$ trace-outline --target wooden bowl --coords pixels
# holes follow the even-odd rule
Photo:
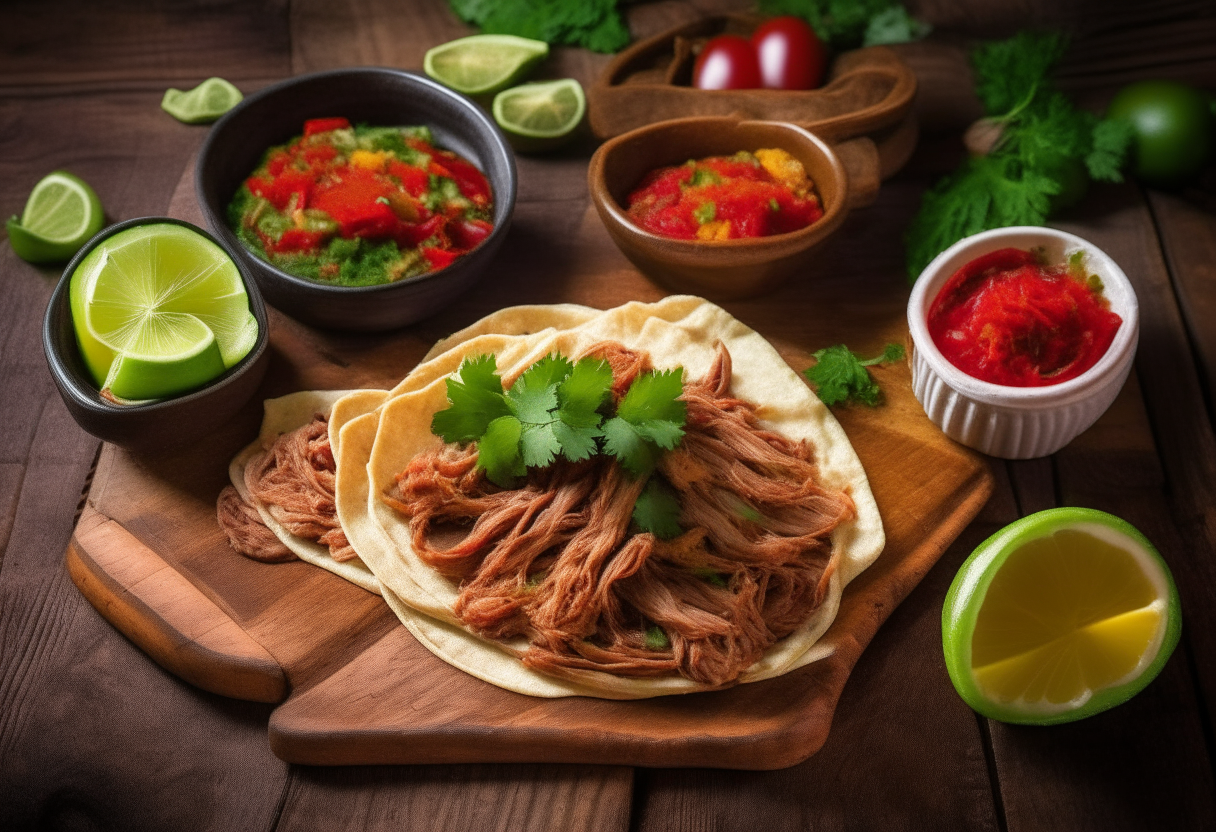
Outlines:
[[[513,152],[493,120],[469,99],[422,75],[393,69],[365,67],[315,73],[287,79],[246,98],[212,128],[200,152],[195,173],[196,196],[211,231],[252,273],[267,303],[301,321],[316,327],[354,331],[382,331],[402,327],[433,314],[465,294],[481,277],[506,237],[516,197],[517,177]],[[444,269],[387,284],[372,286],[338,286],[291,275],[256,256],[242,245],[227,223],[227,207],[242,182],[254,171],[267,149],[300,134],[305,119],[337,116],[376,125],[428,125],[439,145],[468,159],[486,175],[494,195],[493,229],[487,239]]]
[[[269,359],[268,344],[269,323],[264,303],[243,261],[234,258],[247,292],[250,308],[259,326],[258,338],[248,354],[226,372],[197,390],[147,404],[119,405],[101,396],[81,354],[72,320],[69,291],[71,278],[78,265],[100,242],[120,231],[142,224],[165,223],[184,226],[220,245],[211,234],[189,223],[168,217],[144,217],[121,222],[104,229],[82,247],[67,266],[52,295],[44,317],[42,336],[44,351],[51,375],[71,416],[88,434],[136,452],[153,453],[187,445],[224,426],[251,398],[263,379]]]
[[[642,127],[605,142],[592,157],[588,174],[591,197],[613,241],[639,270],[669,290],[699,295],[714,300],[730,300],[756,296],[774,288],[795,274],[812,275],[815,267],[814,248],[840,226],[851,207],[867,203],[876,195],[879,183],[879,154],[870,139],[854,139],[834,147],[803,128],[784,122],[744,121],[727,117],[694,117],[661,122]],[[794,232],[760,238],[711,241],[669,239],[641,229],[626,216],[627,197],[648,171],[709,156],[731,155],[741,150],[754,151],[761,148],[782,148],[801,161],[815,186],[825,213],[816,223]]]
[[[588,120],[595,135],[607,139],[660,120],[699,116],[730,116],[740,119],[783,121],[796,124],[833,143],[864,135],[874,140],[880,150],[882,178],[890,176],[906,162],[915,146],[917,128],[911,111],[917,85],[915,75],[893,50],[885,47],[869,47],[841,53],[832,59],[826,84],[813,90],[700,90],[691,86],[696,53],[709,38],[726,32],[748,37],[761,18],[735,15],[719,15],[696,20],[635,44],[617,55],[588,91]]]

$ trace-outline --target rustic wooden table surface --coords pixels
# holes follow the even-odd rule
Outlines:
[[[0,828],[7,829],[740,829],[868,829],[1019,830],[1216,829],[1213,726],[1216,716],[1216,450],[1211,416],[1216,385],[1216,235],[1211,182],[1178,195],[1128,185],[1095,187],[1082,204],[1052,223],[1091,240],[1117,260],[1136,285],[1143,315],[1136,369],[1115,404],[1094,427],[1050,459],[990,463],[998,485],[988,505],[878,633],[845,687],[826,746],[804,764],[774,772],[541,765],[478,765],[320,768],[287,765],[272,755],[265,736],[270,707],[206,694],[164,672],[100,617],[69,580],[62,559],[100,444],[72,422],[50,380],[39,343],[42,314],[59,273],[22,262],[0,241],[0,663]],[[418,69],[427,47],[467,33],[441,0],[244,0],[44,2],[8,0],[0,11],[0,210],[18,213],[31,187],[47,171],[66,167],[94,185],[111,221],[166,212],[207,128],[181,125],[158,109],[162,92],[220,74],[248,92],[295,73],[364,63]],[[954,695],[940,651],[940,609],[958,565],[980,540],[1018,516],[1056,505],[1093,506],[1124,516],[1156,543],[1176,575],[1184,610],[1183,642],[1158,679],[1130,703],[1079,723],[1044,729],[1007,726],[978,717]],[[841,310],[841,330],[867,349],[880,340],[856,335],[858,322],[898,320],[907,297],[900,237],[925,188],[960,161],[960,132],[979,112],[964,59],[968,44],[1030,25],[1066,27],[1076,34],[1059,80],[1082,103],[1099,109],[1120,84],[1142,77],[1174,77],[1216,89],[1216,11],[1210,2],[1137,3],[930,0],[908,5],[938,27],[930,41],[900,49],[920,79],[921,145],[910,163],[825,251],[834,279],[858,282],[857,304]],[[595,142],[587,137],[557,157],[520,159],[520,196],[503,259],[505,276],[467,303],[398,335],[425,343],[503,304],[568,300],[600,306],[662,295],[615,250],[588,202],[584,172]],[[764,298],[727,307],[768,336],[809,351],[839,340],[835,332],[805,333],[786,309],[813,298],[814,286],[796,284]],[[748,6],[727,0],[666,0],[627,5],[634,37],[650,35],[701,14]],[[608,57],[558,48],[546,71],[592,81]]]

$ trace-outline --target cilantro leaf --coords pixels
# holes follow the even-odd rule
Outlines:
[[[601,434],[598,428],[598,416],[595,426],[585,427],[573,426],[563,419],[552,423],[551,428],[561,447],[561,454],[571,462],[578,462],[589,458],[597,452],[598,446],[596,440]]]
[[[759,0],[758,9],[764,16],[793,15],[801,17],[809,23],[821,40],[838,50],[851,49],[859,46],[898,42],[916,39],[927,34],[929,27],[908,17],[906,25],[900,18],[908,15],[901,4],[892,0]],[[871,34],[878,39],[870,40]]]
[[[645,437],[641,435],[633,424],[617,415],[603,423],[604,453],[616,456],[624,468],[635,476],[644,476],[652,471],[660,453],[659,449]]]
[[[880,356],[867,360],[862,360],[844,345],[838,345],[820,350],[813,354],[817,363],[803,372],[806,378],[816,385],[818,397],[829,406],[852,399],[872,407],[880,404],[882,392],[865,367],[900,360],[904,357],[904,348],[897,344],[889,344]]]
[[[647,649],[654,650],[662,650],[670,648],[670,640],[662,628],[657,625],[648,626],[645,632],[644,642]]]
[[[891,5],[871,18],[866,28],[862,44],[864,46],[904,43],[924,39],[933,29],[928,23],[914,19],[902,5]]]
[[[573,365],[571,372],[558,387],[558,395],[562,414],[570,414],[570,419],[563,415],[563,420],[574,424],[573,420],[588,418],[588,414],[595,414],[609,396],[612,384],[612,371],[610,365],[601,359],[583,358]]]
[[[432,419],[431,431],[451,443],[475,441],[484,434],[491,422],[498,418],[509,414],[510,410],[502,394],[501,380],[497,374],[494,355],[484,355],[463,361],[455,377],[449,377],[446,381],[449,407],[436,413]]]
[[[618,405],[616,416],[606,421],[603,426],[604,448],[606,453],[617,456],[623,466],[634,475],[643,476],[652,470],[662,449],[670,450],[676,446],[682,437],[687,411],[686,404],[678,399],[683,390],[682,367],[667,371],[642,373],[636,378]]]
[[[570,375],[574,366],[573,362],[557,354],[550,354],[536,362],[527,369],[512,386],[512,390],[521,387],[529,389],[539,389],[557,385]]]
[[[1095,125],[1092,132],[1092,149],[1084,159],[1091,179],[1118,183],[1123,181],[1121,169],[1126,160],[1132,139],[1132,130],[1130,125],[1120,120],[1103,119]]]
[[[618,51],[630,42],[630,36],[617,8],[617,0],[449,0],[450,7],[464,22],[479,26],[485,34],[512,34],[545,41],[551,44],[565,44],[585,47],[593,51],[608,53]]]
[[[525,466],[543,468],[551,464],[562,449],[562,445],[555,432],[553,422],[543,424],[527,424],[523,425],[520,447],[522,459]]]
[[[492,421],[478,440],[478,452],[477,467],[484,469],[491,482],[504,488],[512,488],[517,478],[524,475],[526,471],[520,452],[523,427],[519,420],[513,416],[505,415]]]
[[[557,408],[558,400],[556,385],[551,384],[541,387],[530,387],[522,383],[522,378],[506,393],[511,410],[523,423],[543,424],[552,421],[551,411]]]
[[[990,115],[1006,114],[1035,94],[1052,68],[1064,54],[1068,44],[1067,38],[1060,33],[1038,33],[1023,31],[1005,40],[981,44],[972,54],[976,93]]]
[[[677,398],[683,393],[683,368],[676,368],[668,371],[653,371],[640,374],[633,382],[618,406],[617,413],[619,417],[635,424],[653,420],[667,420],[682,426],[686,418],[686,404]]]
[[[651,478],[635,502],[632,519],[642,530],[649,532],[661,539],[671,539],[680,535],[683,531],[679,524],[680,504],[674,493],[656,478]]]

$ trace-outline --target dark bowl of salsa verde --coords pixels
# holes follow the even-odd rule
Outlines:
[[[517,178],[512,150],[492,120],[471,101],[424,76],[395,69],[365,67],[315,73],[285,80],[248,97],[214,125],[200,152],[195,175],[195,191],[211,232],[250,270],[266,302],[303,323],[322,328],[355,331],[382,331],[402,327],[436,313],[468,290],[480,278],[507,234],[516,196]]]

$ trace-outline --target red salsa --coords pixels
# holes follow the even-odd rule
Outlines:
[[[628,197],[627,213],[632,222],[647,231],[665,237],[679,239],[721,240],[761,237],[795,231],[816,222],[823,214],[823,209],[802,163],[782,149],[761,149],[752,153],[744,151],[729,157],[711,157],[651,171]]]
[[[227,220],[245,246],[258,256],[297,276],[344,285],[369,285],[390,282],[444,268],[488,237],[492,229],[492,192],[484,175],[466,159],[434,145],[429,128],[352,126],[346,118],[324,118],[305,121],[302,135],[285,145],[270,148],[259,167],[245,180],[229,207]]]
[[[1092,367],[1106,352],[1123,320],[1110,309],[1097,277],[1084,273],[1083,252],[1075,253],[1065,265],[1044,265],[1040,252],[1006,248],[981,256],[959,269],[946,283],[929,310],[927,326],[934,343],[950,363],[975,378],[1000,385],[1023,387],[1054,385],[1076,377]]]

